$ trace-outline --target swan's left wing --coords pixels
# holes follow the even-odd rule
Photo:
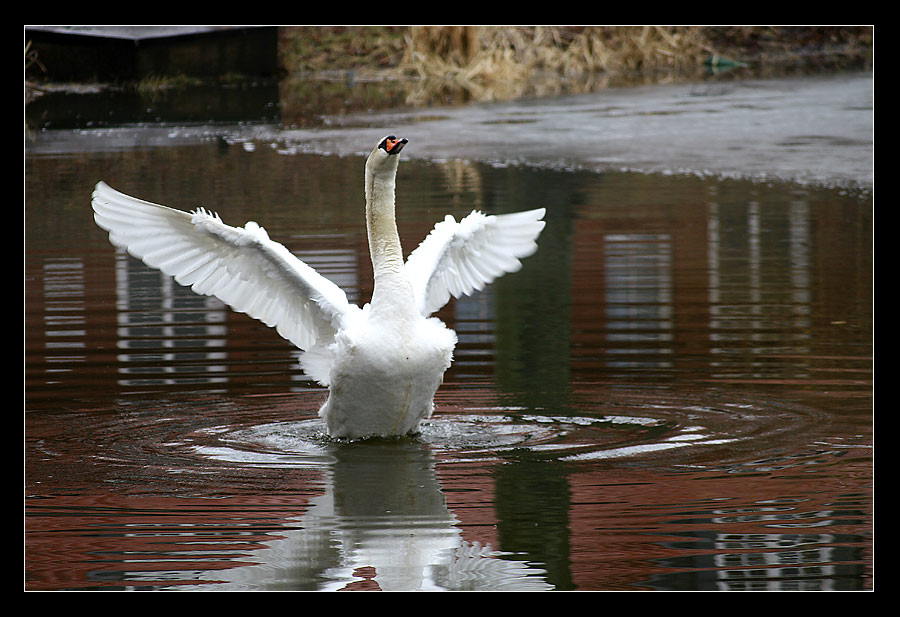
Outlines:
[[[243,312],[275,328],[280,335],[306,351],[317,342],[330,339],[349,313],[359,308],[348,303],[345,292],[295,256],[282,245],[271,240],[264,229],[251,222],[242,228],[227,226],[216,216],[202,209],[189,213],[124,195],[101,182],[96,185],[92,198],[95,222],[108,232],[111,243],[126,250],[150,266],[158,269],[199,294],[215,296],[239,312]]]
[[[528,211],[498,215],[488,215],[475,211],[458,222],[450,215],[436,225],[430,234],[409,256],[406,266],[420,313],[427,316],[438,310],[448,302],[451,295],[457,297],[475,292],[505,273],[514,272],[521,268],[521,260],[537,250],[536,240],[545,225],[543,219],[545,208]]]

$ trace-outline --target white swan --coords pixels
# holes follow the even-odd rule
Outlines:
[[[431,315],[453,297],[472,293],[503,274],[521,268],[521,259],[536,251],[536,239],[544,226],[544,209],[501,215],[486,215],[475,211],[458,222],[449,214],[404,262],[395,220],[395,180],[400,152],[408,140],[389,136],[381,139],[368,157],[365,166],[366,221],[375,281],[371,302],[362,308],[349,303],[343,291],[272,239],[253,221],[240,228],[225,225],[218,216],[202,208],[188,213],[127,196],[99,182],[91,199],[96,223],[109,233],[110,242],[200,294],[216,296],[235,310],[261,320],[304,351],[300,361],[305,372],[330,390],[320,412],[332,437],[354,439],[415,433],[421,420],[433,412],[433,397],[451,363],[457,335]]]

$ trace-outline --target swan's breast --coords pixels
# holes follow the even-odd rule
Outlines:
[[[386,382],[401,381],[442,374],[450,366],[456,341],[455,333],[438,320],[420,318],[412,324],[386,324],[371,320],[360,327],[340,333],[336,339],[336,352],[335,369],[363,379],[377,379]]]
[[[326,419],[330,435],[335,437],[358,438],[376,435],[400,435],[415,431],[421,418],[430,416],[433,409],[433,397],[442,381],[445,370],[450,366],[456,338],[455,333],[437,320],[420,319],[409,329],[371,327],[341,333],[335,341],[336,353],[331,373],[329,398],[319,413]]]

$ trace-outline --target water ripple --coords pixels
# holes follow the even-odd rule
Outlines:
[[[688,394],[676,392],[626,392],[604,393],[601,401],[582,403],[575,412],[554,413],[549,410],[494,406],[439,408],[434,417],[422,423],[420,433],[408,440],[427,446],[437,457],[457,461],[467,459],[490,460],[525,452],[533,456],[573,463],[591,461],[660,463],[664,464],[718,466],[762,459],[798,449],[798,437],[813,445],[814,428],[821,414],[798,404],[771,398],[739,396],[718,391],[713,394]],[[167,440],[181,453],[227,464],[263,468],[327,466],[333,462],[335,449],[346,445],[327,436],[322,422],[314,416],[295,420],[217,425]]]

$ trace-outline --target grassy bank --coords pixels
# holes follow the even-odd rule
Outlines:
[[[608,87],[704,79],[710,72],[735,78],[779,76],[809,72],[872,68],[874,28],[868,27],[741,27],[459,26],[450,27],[404,26],[304,26],[279,28],[279,62],[282,75],[279,85],[281,119],[286,126],[311,126],[333,117],[374,109],[392,109],[409,105],[450,104],[469,101],[492,101],[588,92]],[[172,74],[147,77],[138,83],[117,83],[117,88],[131,88],[151,102],[161,94],[198,85],[198,81],[179,74],[174,66]],[[26,104],[51,93],[96,93],[111,85],[32,82],[26,79]],[[25,69],[42,67],[40,58],[26,42]]]
[[[600,27],[530,26],[360,27],[296,27],[281,29],[281,64],[288,75],[326,75],[351,71],[361,79],[400,79],[409,81],[408,102],[423,102],[438,99],[494,100],[523,96],[585,91],[603,86],[691,79],[712,71],[737,71],[770,74],[813,69],[824,70],[871,67],[873,51],[873,27],[706,27],[620,26]]]

